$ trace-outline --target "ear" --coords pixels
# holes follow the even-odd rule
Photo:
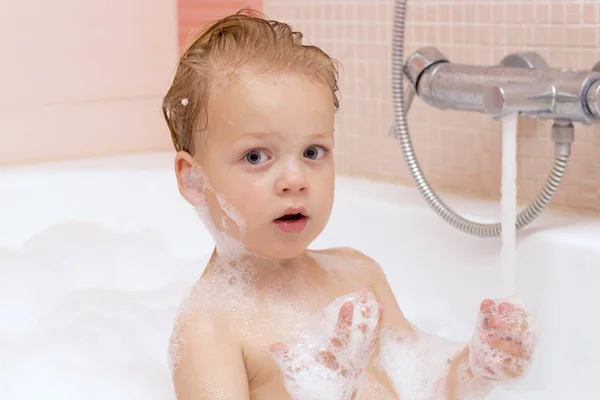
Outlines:
[[[181,151],[176,154],[174,165],[179,190],[181,194],[185,199],[189,203],[194,206],[200,206],[203,200],[203,196],[205,180],[200,166],[194,158],[189,153]]]

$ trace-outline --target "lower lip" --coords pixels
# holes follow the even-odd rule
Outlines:
[[[280,230],[286,233],[296,233],[302,231],[306,227],[308,219],[306,216],[297,220],[292,221],[288,221],[276,220],[275,223]]]

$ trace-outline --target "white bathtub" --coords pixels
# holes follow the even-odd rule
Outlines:
[[[0,399],[91,399],[173,399],[166,348],[176,308],[185,292],[200,275],[213,243],[191,208],[179,197],[172,169],[173,154],[166,153],[0,169]],[[382,264],[406,316],[422,329],[438,333],[452,339],[467,340],[471,334],[480,300],[498,295],[500,239],[477,239],[454,230],[433,213],[414,189],[339,177],[332,221],[313,247],[353,246],[375,258]],[[519,289],[539,318],[542,331],[540,345],[528,391],[494,391],[491,399],[599,399],[600,350],[596,287],[600,282],[600,222],[586,219],[547,213],[528,230],[520,234],[518,250]],[[497,219],[499,205],[448,197],[448,202],[469,215]]]

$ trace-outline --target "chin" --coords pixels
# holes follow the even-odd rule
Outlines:
[[[279,260],[288,260],[297,258],[303,256],[307,249],[308,245],[309,244],[303,243],[296,242],[298,243],[275,243],[270,247],[260,252],[261,256],[267,258]]]

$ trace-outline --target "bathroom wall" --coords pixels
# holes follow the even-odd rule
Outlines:
[[[344,65],[341,74],[342,105],[337,122],[337,166],[341,173],[409,184],[413,184],[405,164],[399,143],[387,137],[392,115],[390,67],[391,39],[394,8],[391,0],[264,0],[264,11],[270,18],[284,20],[305,33],[309,42],[321,46]],[[496,64],[509,52],[533,50],[541,54],[552,66],[590,69],[600,57],[600,0],[550,0],[408,0],[405,50],[407,54],[423,46],[436,46],[453,62],[480,64]],[[432,185],[439,190],[461,192],[496,200],[500,194],[501,146],[501,123],[488,117],[472,113],[436,110],[416,99],[409,114],[410,129],[419,161]],[[563,183],[552,203],[553,207],[600,214],[600,128],[577,125],[572,155]],[[553,148],[550,138],[550,123],[521,118],[519,122],[518,177],[519,199],[524,202],[533,199],[545,180],[552,162]]]
[[[18,163],[143,151],[170,149],[170,137],[162,119],[160,104],[177,59],[177,24],[175,0],[120,0],[86,1],[68,0],[42,1],[2,0],[0,4],[0,39],[2,54],[0,65],[0,164]]]
[[[180,52],[181,54],[191,36],[208,23],[238,11],[243,8],[251,8],[260,11],[262,7],[263,0],[177,0],[178,10],[178,35]]]

